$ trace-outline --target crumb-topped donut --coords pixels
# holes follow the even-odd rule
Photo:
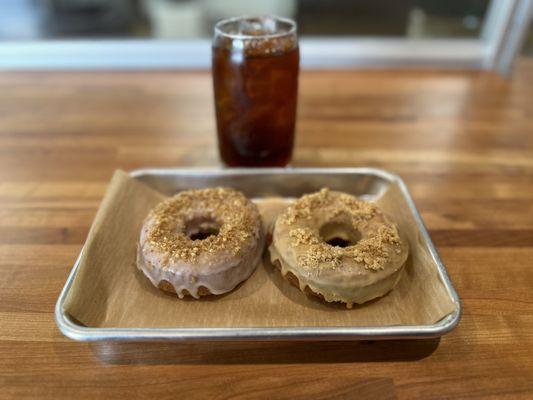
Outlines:
[[[408,255],[407,242],[400,237],[397,226],[373,203],[360,200],[348,194],[323,189],[318,192],[304,196],[292,203],[277,219],[274,226],[272,242],[269,248],[272,262],[280,268],[283,276],[303,290],[318,296],[329,302],[344,302],[350,309],[354,303],[360,304],[384,295],[396,285]]]
[[[155,286],[165,291],[175,293],[181,298],[188,295],[198,298],[202,295],[213,294],[222,294],[230,291],[252,274],[261,256],[263,245],[263,235],[260,215],[256,206],[241,193],[229,188],[208,188],[204,189],[184,191],[158,204],[149,214],[144,223],[141,232],[137,258],[137,265]]]

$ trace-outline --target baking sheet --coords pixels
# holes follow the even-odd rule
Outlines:
[[[305,295],[285,281],[265,257],[252,276],[230,294],[197,300],[181,300],[160,291],[152,285],[135,266],[136,245],[142,223],[149,210],[166,196],[130,177],[124,171],[116,171],[91,229],[74,278],[63,305],[64,310],[71,318],[88,327],[103,328],[248,328],[337,327],[420,325],[433,324],[452,313],[457,307],[440,278],[438,270],[406,201],[397,185],[392,183],[376,202],[388,213],[395,216],[400,229],[409,240],[410,253],[404,273],[397,287],[385,297],[350,310],[341,305],[323,303],[319,300]],[[256,199],[267,224],[284,205],[283,199]]]

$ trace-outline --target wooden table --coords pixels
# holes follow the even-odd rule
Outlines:
[[[512,81],[488,73],[403,71],[399,72],[302,72],[295,166],[377,166],[399,173],[406,181],[462,299],[465,312],[457,329],[440,340],[348,343],[231,343],[94,345],[74,342],[62,336],[54,324],[54,303],[77,256],[113,170],[152,166],[218,166],[210,75],[205,72],[117,73],[2,73],[0,81],[0,398],[169,398],[301,399],[370,397],[383,398],[476,398],[480,397],[533,398],[533,62],[522,62]]]

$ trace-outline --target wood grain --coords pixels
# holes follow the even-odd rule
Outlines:
[[[0,398],[192,398],[404,398],[493,398],[532,399],[533,395],[533,63],[523,59],[512,81],[485,72],[378,71],[302,72],[294,166],[377,166],[399,173],[406,181],[463,301],[464,315],[458,328],[440,340],[345,343],[282,343],[108,344],[93,345],[69,341],[58,332],[53,319],[53,306],[81,246],[113,169],[152,166],[218,166],[210,77],[206,72],[111,73],[0,73],[0,354]]]

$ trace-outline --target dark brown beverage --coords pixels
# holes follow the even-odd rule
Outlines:
[[[261,25],[251,25],[258,30],[243,30],[215,40],[213,48],[213,74],[219,149],[222,160],[227,166],[286,166],[291,158],[294,140],[299,63],[299,54],[295,33],[289,38],[282,33],[263,32]],[[258,18],[253,21],[263,21]]]

